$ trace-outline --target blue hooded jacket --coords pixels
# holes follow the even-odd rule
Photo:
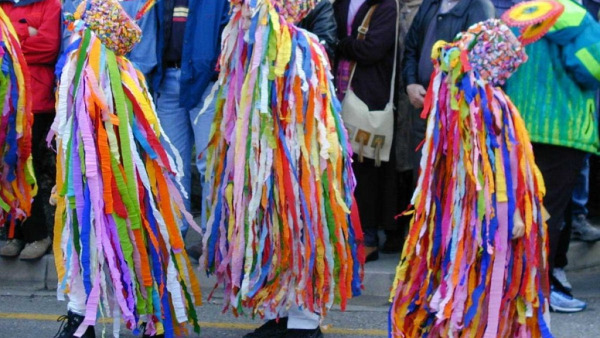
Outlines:
[[[217,60],[220,53],[220,38],[222,30],[228,19],[229,4],[228,0],[189,0],[189,11],[185,30],[181,64],[180,94],[179,101],[181,107],[189,110],[199,105],[203,93],[211,80],[215,77]],[[155,91],[160,85],[164,77],[165,66],[163,60],[164,51],[166,47],[165,40],[166,33],[170,27],[171,14],[174,5],[172,0],[157,1],[156,8],[159,21],[157,40],[157,65],[156,70],[152,75],[152,86]]]

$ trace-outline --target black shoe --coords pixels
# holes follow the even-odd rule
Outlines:
[[[387,254],[392,254],[402,252],[403,242],[402,238],[387,237],[385,241],[383,246],[381,250],[382,253]]]
[[[285,335],[284,334],[284,338],[321,338],[324,336],[320,329],[320,327],[315,328],[317,329],[288,329]]]
[[[288,317],[284,317],[277,320],[273,319],[268,321],[254,331],[243,336],[245,338],[281,338],[286,337],[287,325]]]
[[[188,256],[193,262],[197,263],[203,251],[203,245],[202,240],[201,240],[186,248],[186,249]]]
[[[372,252],[366,256],[365,262],[369,262],[378,260],[379,258],[379,251],[377,250]]]
[[[85,318],[70,311],[69,310],[67,315],[60,316],[56,321],[62,321],[61,326],[58,331],[54,338],[72,338],[77,330]],[[89,326],[81,338],[95,338],[95,332],[93,326]]]

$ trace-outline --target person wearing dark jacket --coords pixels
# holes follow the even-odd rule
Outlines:
[[[50,246],[49,230],[53,224],[54,212],[47,202],[50,197],[55,178],[55,156],[52,150],[48,148],[45,140],[54,119],[55,113],[54,84],[55,86],[54,67],[59,54],[61,37],[60,30],[61,8],[60,0],[23,0],[19,1],[1,0],[0,5],[15,28],[31,77],[32,108],[34,116],[32,131],[32,155],[33,165],[38,184],[38,193],[33,200],[31,215],[27,220],[16,226],[14,236],[9,236],[8,244],[0,249],[0,255],[7,257],[18,257],[23,260],[31,260],[38,259],[46,253]]]
[[[370,110],[382,110],[388,104],[392,79],[396,33],[397,5],[395,0],[338,0],[333,4],[337,25],[337,34],[339,41],[337,49],[336,78],[338,97],[342,100],[348,86],[351,87],[356,96],[366,104]],[[378,256],[378,228],[381,226],[387,229],[396,227],[395,216],[401,212],[397,198],[394,150],[392,149],[389,162],[381,162],[381,166],[375,166],[374,160],[365,158],[362,163],[354,156],[353,168],[357,183],[355,193],[365,240],[367,261],[377,260]],[[374,11],[364,40],[357,39],[359,29],[371,6],[378,6]],[[348,83],[353,62],[356,66],[352,83]]]
[[[334,15],[333,4],[328,0],[321,0],[307,15],[298,25],[298,27],[302,28],[316,35],[327,53],[330,62],[334,62],[335,58],[335,50],[337,43],[337,27]]]
[[[452,41],[459,32],[465,31],[473,24],[494,17],[494,8],[490,0],[424,0],[411,25],[405,40],[405,45],[402,68],[402,76],[410,102],[415,109],[411,111],[412,117],[412,149],[416,149],[424,138],[426,123],[419,115],[423,106],[424,100],[430,77],[433,71],[433,64],[430,57],[433,44],[439,40]],[[420,159],[420,152],[416,151],[414,155],[414,177],[416,180]]]

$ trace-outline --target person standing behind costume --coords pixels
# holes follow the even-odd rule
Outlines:
[[[566,8],[548,34],[538,41],[528,46],[526,50],[529,60],[507,81],[506,91],[523,117],[532,142],[536,162],[544,179],[546,187],[544,205],[550,216],[547,222],[549,241],[549,264],[551,287],[550,307],[555,311],[566,312],[577,312],[585,309],[586,303],[573,297],[568,289],[556,279],[552,271],[556,266],[560,267],[560,244],[565,212],[570,202],[577,177],[583,165],[586,153],[596,153],[600,147],[596,109],[596,91],[600,85],[598,81],[600,74],[597,65],[600,60],[596,52],[600,46],[600,26],[584,8],[570,0],[557,0]],[[566,249],[562,255],[566,256]],[[569,241],[568,237],[562,239]]]
[[[202,153],[207,146],[210,129],[214,114],[214,102],[209,102],[207,109],[199,116],[201,110],[216,78],[217,59],[220,52],[220,36],[228,15],[228,0],[164,0],[157,3],[158,18],[157,57],[158,64],[152,78],[152,86],[154,90],[157,113],[167,136],[179,152],[184,165],[182,182],[183,188],[182,194],[186,208],[190,211],[191,176],[192,162],[196,165],[200,174],[201,182],[204,182],[206,161]],[[201,244],[197,243],[188,250],[190,257],[197,259],[201,252]],[[206,192],[203,188],[202,213],[205,216]],[[181,230],[184,238],[189,225],[185,223]],[[203,215],[201,224],[204,229],[206,221]],[[196,157],[192,159],[192,151],[195,146]]]
[[[34,122],[32,128],[32,158],[39,189],[32,205],[31,216],[22,223],[16,225],[14,236],[0,251],[0,256],[11,257],[18,257],[23,260],[29,260],[38,259],[46,253],[50,246],[49,230],[52,226],[54,212],[47,202],[50,196],[55,178],[55,156],[52,150],[47,147],[46,138],[55,115],[54,83],[55,85],[54,69],[60,48],[60,29],[61,5],[58,0],[23,0],[19,1],[1,0],[0,5],[11,21],[17,33],[31,76],[31,88],[33,103]]]
[[[397,7],[395,0],[339,0],[334,3],[334,8],[338,29],[339,44],[337,49],[336,82],[338,97],[341,101],[350,85],[355,94],[372,110],[383,110],[390,99],[391,76],[393,71],[396,33]],[[375,166],[375,160],[365,158],[361,163],[355,156],[352,164],[357,183],[355,193],[365,240],[366,261],[378,260],[378,229],[380,225],[386,228],[393,227],[394,217],[401,211],[397,201],[394,149],[392,149],[389,162],[381,162],[381,166]],[[371,6],[379,5],[374,11],[364,40],[357,39],[358,31]],[[354,62],[356,66],[351,85],[349,79]]]
[[[424,138],[425,133],[426,121],[420,117],[423,106],[425,95],[433,69],[433,64],[431,60],[431,51],[433,44],[439,40],[452,41],[459,32],[465,31],[473,24],[494,17],[494,8],[490,0],[424,0],[412,23],[405,40],[405,47],[402,66],[403,81],[406,86],[406,90],[413,108],[412,113],[412,141],[411,148],[415,150]],[[414,155],[413,172],[415,181],[418,176],[418,169],[421,156],[420,151],[416,151]]]
[[[396,85],[395,90],[396,100],[395,104],[397,112],[395,119],[394,138],[396,161],[395,167],[397,172],[398,205],[403,208],[409,205],[412,195],[414,189],[412,176],[413,172],[413,161],[412,157],[415,151],[411,148],[411,115],[412,107],[407,95],[400,75],[396,77]],[[404,42],[405,38],[423,0],[400,0],[400,21],[398,39],[399,48],[397,61],[400,66],[402,63],[402,58],[404,50]],[[397,219],[396,223],[394,228],[385,229],[386,238],[382,248],[382,253],[396,253],[401,252],[405,239],[405,233],[408,228],[410,218],[407,214]]]
[[[156,7],[152,6],[147,13],[146,13],[136,22],[142,31],[142,37],[140,42],[134,46],[132,50],[127,56],[130,61],[142,72],[148,81],[157,64],[156,48],[157,32],[157,18]],[[129,0],[120,2],[121,6],[131,18],[135,18],[138,13],[147,0]],[[63,5],[63,13],[74,13],[78,6],[82,0],[64,0]],[[63,52],[69,47],[68,44],[71,32],[63,28],[62,48]]]
[[[299,22],[297,26],[306,30],[316,35],[327,53],[331,66],[335,59],[335,50],[337,43],[337,27],[334,15],[332,2],[328,0],[322,0],[308,13],[306,17]]]

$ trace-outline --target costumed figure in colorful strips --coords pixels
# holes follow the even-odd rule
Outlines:
[[[562,11],[562,4],[543,1],[555,9],[549,15],[522,27],[520,39],[501,21],[494,19],[473,25],[452,43],[438,42],[431,53],[435,68],[426,98],[422,116],[428,118],[417,187],[412,198],[414,209],[409,233],[396,274],[389,317],[389,334],[394,337],[431,337],[448,336],[499,337],[552,337],[549,328],[548,279],[546,214],[541,202],[545,191],[543,179],[535,163],[529,136],[519,112],[499,86],[526,60],[523,44],[533,42],[546,32],[541,26],[550,27]]]
[[[202,260],[208,273],[216,275],[218,283],[224,287],[226,309],[231,307],[234,314],[248,313],[268,318],[285,317],[290,308],[307,310],[322,317],[333,304],[338,302],[344,310],[348,298],[360,294],[363,269],[362,233],[353,197],[354,180],[346,131],[340,118],[340,103],[335,96],[329,62],[325,51],[314,35],[296,27],[293,23],[299,21],[318,1],[295,0],[275,1],[268,0],[246,1],[232,1],[231,18],[223,33],[219,77],[211,95],[216,97],[216,112],[207,153],[207,186],[210,190],[207,228],[203,239],[205,248]]]
[[[124,56],[140,38],[140,29],[114,0],[88,0],[81,4],[74,15],[68,17],[68,28],[73,31],[71,41],[63,56],[58,93],[57,116],[51,129],[57,145],[57,206],[54,239],[54,248],[58,278],[58,298],[70,297],[68,321],[60,336],[94,337],[94,325],[99,316],[113,316],[113,334],[118,337],[121,319],[128,329],[150,336],[163,334],[167,337],[186,335],[186,323],[192,323],[194,331],[200,332],[195,307],[201,303],[200,289],[186,253],[179,228],[183,218],[198,229],[190,215],[186,212],[172,176],[181,166],[181,160],[170,158],[160,143],[169,144],[164,138],[144,77]]]
[[[25,58],[21,50],[19,40],[10,20],[0,8],[0,226],[9,225],[8,237],[13,239],[15,222],[24,220],[30,214],[33,198],[37,191],[36,181],[34,175],[31,151],[32,126],[33,122],[31,95],[29,85],[30,77]]]

